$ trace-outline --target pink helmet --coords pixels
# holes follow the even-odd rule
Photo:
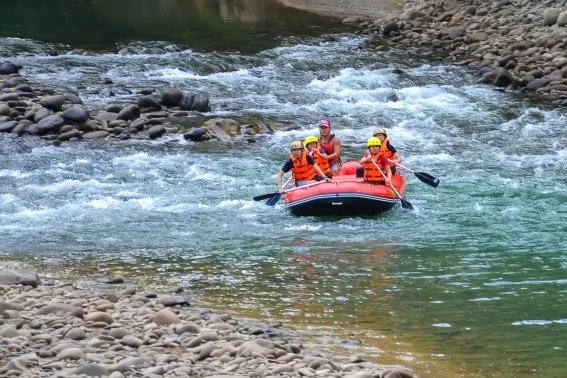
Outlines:
[[[331,128],[331,124],[330,120],[326,119],[321,119],[319,122],[319,126],[329,126],[327,127]]]

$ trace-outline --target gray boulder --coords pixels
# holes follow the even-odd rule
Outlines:
[[[14,127],[18,124],[18,121],[8,121],[10,122],[0,123],[0,132],[11,132]]]
[[[64,96],[66,101],[68,101],[73,104],[77,104],[82,105],[83,103],[83,102],[76,94],[70,93],[65,93]]]
[[[161,110],[162,107],[156,99],[150,96],[143,96],[138,99],[137,104],[140,108],[148,108],[154,110]]]
[[[150,138],[152,139],[156,139],[166,133],[166,130],[164,126],[160,125],[156,125],[156,126],[151,127],[147,132]]]
[[[0,285],[15,285],[19,284],[24,285],[28,285],[36,287],[40,284],[40,279],[36,272],[34,272],[27,270],[19,270],[17,271],[0,271]]]
[[[203,128],[193,128],[195,129],[191,129],[188,133],[184,134],[184,139],[194,141],[202,141],[206,139],[206,130]]]
[[[65,120],[60,116],[55,114],[46,117],[40,120],[37,124],[39,132],[44,134],[51,132],[58,132],[59,128],[65,124]]]
[[[180,89],[173,87],[165,89],[162,93],[161,98],[161,104],[168,107],[173,107],[178,106],[179,102],[180,102],[184,95],[184,94]]]
[[[86,133],[82,135],[82,138],[85,139],[98,139],[105,138],[110,134],[106,131],[102,130],[98,131],[95,131]]]
[[[561,13],[560,9],[553,8],[549,8],[544,11],[543,18],[543,24],[547,26],[549,26],[553,25],[557,22],[559,14]]]
[[[19,70],[19,66],[17,66],[11,63],[0,63],[0,74],[4,75],[17,74]]]
[[[88,111],[82,107],[76,106],[74,106],[67,109],[62,113],[62,117],[69,120],[79,123],[83,122],[89,119],[90,115]]]
[[[59,111],[63,105],[65,101],[65,97],[62,95],[56,95],[52,96],[49,96],[45,97],[40,101],[40,105],[44,107],[45,108],[50,109],[55,111]]]
[[[209,112],[211,109],[209,100],[207,97],[195,94],[190,96],[184,95],[179,104],[179,107],[183,110],[195,111],[202,112]]]
[[[139,107],[135,105],[131,105],[124,107],[118,114],[117,119],[126,120],[134,120],[140,117],[141,112]]]

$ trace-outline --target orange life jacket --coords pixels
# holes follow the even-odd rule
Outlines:
[[[298,160],[292,153],[289,158],[292,160],[293,165],[292,172],[293,178],[296,182],[299,181],[308,181],[313,180],[316,175],[316,172],[313,165],[309,164],[307,161],[307,154],[304,150],[301,156]]]
[[[380,151],[387,159],[392,160],[394,156],[394,154],[387,148],[389,141],[387,137],[382,143],[380,147]],[[391,167],[395,167],[396,163],[392,162],[389,164]]]
[[[364,181],[380,181],[385,182],[385,178],[376,167],[372,161],[367,161],[364,165]],[[379,158],[383,154],[380,152],[373,155],[372,158],[376,163],[384,175],[386,175],[386,166],[382,163],[384,163],[384,159]]]
[[[331,173],[331,170],[329,166],[328,160],[323,157],[320,151],[321,147],[318,143],[317,146],[310,152],[314,159],[316,163],[320,168],[323,172],[325,174]]]

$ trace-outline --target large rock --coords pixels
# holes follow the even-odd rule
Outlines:
[[[212,135],[216,138],[222,141],[230,141],[232,136],[237,136],[241,135],[241,130],[240,126],[235,120],[229,119],[215,118],[208,121],[204,123],[203,127]]]
[[[141,109],[147,108],[155,110],[161,110],[161,106],[156,99],[150,96],[143,96],[138,99],[137,104]]]
[[[34,272],[26,270],[19,270],[17,271],[0,271],[0,285],[15,285],[19,284],[24,285],[28,285],[36,287],[40,284],[40,280],[38,275]]]
[[[384,24],[383,30],[382,32],[384,36],[388,36],[393,32],[397,31],[399,28],[398,24],[395,22],[390,22],[385,25]]]
[[[76,94],[70,93],[65,93],[64,96],[66,101],[68,101],[72,104],[77,104],[82,105],[83,103],[82,99],[79,98]]]
[[[560,9],[553,8],[549,8],[544,11],[543,16],[543,24],[547,26],[549,26],[553,25],[557,22],[558,18],[559,15],[561,11]]]
[[[124,107],[118,114],[117,119],[126,120],[126,121],[130,120],[134,120],[140,117],[141,112],[139,107],[135,105],[131,105]]]
[[[183,110],[197,111],[202,112],[209,112],[211,109],[209,100],[207,97],[196,94],[190,96],[184,95],[179,103],[179,107]]]
[[[4,75],[17,74],[19,70],[19,67],[11,63],[0,63],[0,74]]]
[[[40,315],[61,314],[70,314],[75,308],[75,307],[68,304],[56,302],[52,302],[54,303],[50,303],[36,311],[36,315]]]
[[[0,94],[0,101],[8,102],[9,101],[18,101],[19,99],[19,94],[17,93],[6,93],[4,94]]]
[[[65,119],[56,114],[45,117],[38,122],[38,128],[39,132],[44,134],[52,132],[57,132],[61,126],[65,124]]]
[[[95,119],[100,121],[107,122],[111,122],[117,119],[118,115],[117,113],[108,111],[101,111],[96,115]]]
[[[493,84],[500,87],[504,87],[514,83],[514,79],[512,75],[505,68],[499,67],[493,71]]]
[[[206,140],[206,130],[203,128],[192,128],[188,133],[184,134],[184,138],[187,140],[196,141],[201,141]]]
[[[72,106],[64,111],[62,114],[62,117],[69,120],[79,123],[86,121],[89,117],[90,116],[89,111],[79,106]]]
[[[82,135],[82,139],[100,139],[105,138],[110,134],[106,131],[102,130],[98,131],[95,131],[86,133]]]
[[[181,323],[181,319],[173,312],[166,308],[161,310],[154,316],[153,321],[155,324],[159,325],[163,325],[167,326],[173,324]]]
[[[180,89],[173,87],[165,89],[162,93],[161,98],[161,104],[165,106],[172,107],[178,106],[180,102],[184,95],[184,94]]]
[[[158,125],[151,127],[147,132],[150,139],[156,139],[165,134],[166,132],[166,130],[164,126],[162,125]]]
[[[18,123],[18,121],[8,121],[10,122],[0,123],[0,132],[10,132]]]
[[[80,139],[82,135],[82,132],[75,128],[60,134],[57,139],[60,141],[68,141],[73,138],[75,138]]]
[[[44,107],[45,108],[50,109],[54,111],[59,111],[63,105],[65,101],[65,97],[62,95],[55,95],[53,96],[49,96],[45,97],[41,100],[40,101],[40,105]]]
[[[47,109],[42,107],[36,111],[33,118],[33,121],[37,123],[38,122],[44,118],[50,115],[50,111]]]

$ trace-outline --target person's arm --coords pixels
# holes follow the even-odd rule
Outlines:
[[[283,176],[293,168],[293,162],[289,159],[288,159],[283,166],[277,176],[278,191],[283,194],[283,192],[286,189],[282,187]]]
[[[392,154],[393,155],[391,160],[395,163],[401,163],[402,159],[397,150],[394,146],[391,145],[389,141],[387,147],[388,149]]]
[[[394,153],[392,161],[399,164],[400,163],[402,162],[402,159],[400,155],[396,152],[397,153]]]
[[[339,138],[335,136],[331,142],[331,144],[333,147],[334,152],[332,154],[328,155],[328,160],[332,160],[339,159],[341,155],[341,143]]]
[[[385,174],[387,178],[387,184],[390,184],[391,186],[392,173],[389,165],[385,165]]]
[[[326,181],[330,181],[330,180],[323,172],[317,164],[315,163],[313,166],[318,175],[324,179]]]
[[[280,171],[277,175],[277,179],[278,191],[283,194],[285,190],[282,185],[283,175],[286,173],[281,170]]]
[[[323,149],[322,151],[314,149],[314,155],[317,155],[321,157],[326,160],[329,160],[329,158],[325,151]]]
[[[366,152],[362,159],[358,161],[361,164],[363,164],[369,161],[370,161],[371,157],[371,154],[368,152]]]

